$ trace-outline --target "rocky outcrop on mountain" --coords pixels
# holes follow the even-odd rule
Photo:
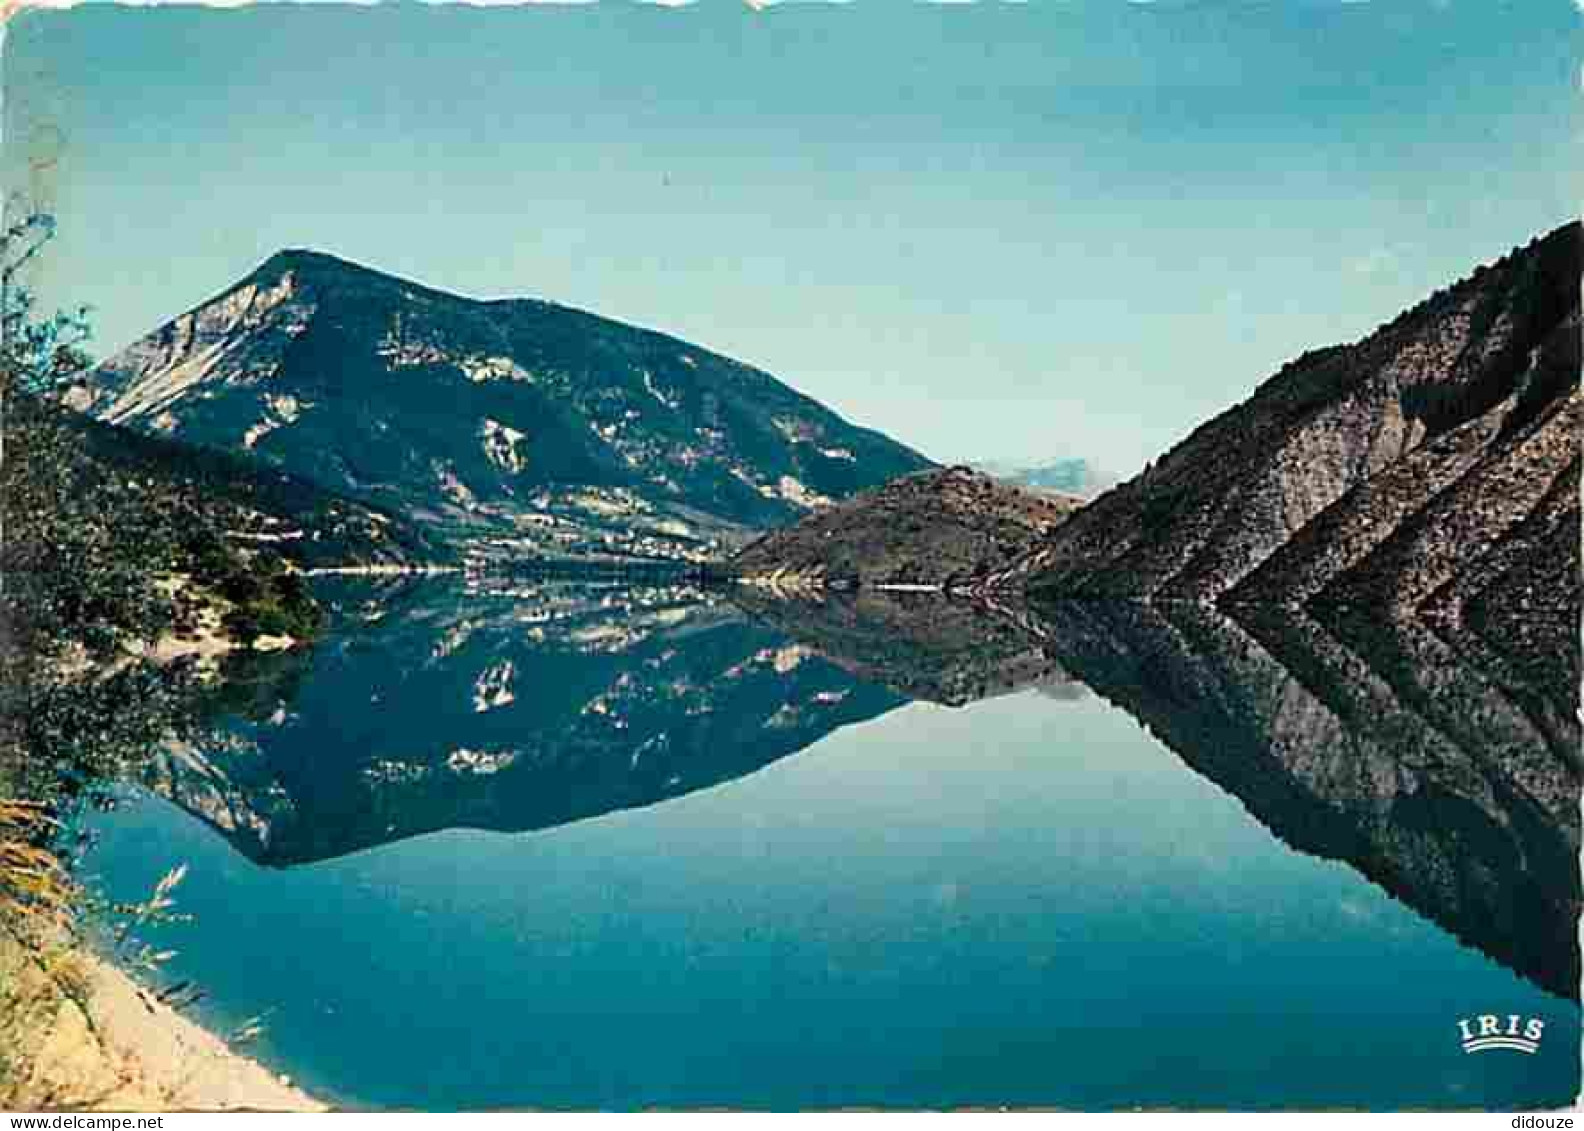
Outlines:
[[[1376,617],[1359,625],[1323,626],[1300,611],[1245,608],[1235,620],[1194,604],[1059,600],[1037,604],[1051,657],[1099,694],[1128,710],[1193,768],[1233,794],[1274,834],[1301,851],[1346,862],[1413,909],[1556,995],[1578,996],[1580,726],[1575,712],[1578,668],[1556,658],[1559,678],[1535,682],[1522,673],[1487,668],[1420,623]]]
[[[730,601],[860,679],[888,687],[909,698],[955,707],[1036,687],[1057,698],[1077,698],[1085,692],[1045,651],[1042,634],[1029,628],[1027,612],[1017,608],[954,600],[939,594],[864,590],[800,597],[749,586],[732,589]]]
[[[100,364],[67,397],[69,403],[115,423],[251,456],[336,491],[375,503],[504,556],[707,559],[761,529],[792,520],[829,501],[930,465],[925,458],[877,433],[856,427],[767,374],[674,338],[535,299],[477,301],[453,296],[312,251],[286,251],[273,256],[246,279]]]
[[[1400,609],[1450,602],[1473,603],[1489,584],[1491,602],[1535,605],[1558,597],[1576,620],[1577,584],[1545,592],[1546,558],[1530,551],[1530,539],[1578,522],[1576,495],[1564,486],[1578,472],[1580,229],[1576,222],[1536,241],[1427,300],[1356,344],[1314,351],[1283,368],[1243,403],[1202,426],[1141,475],[1103,495],[989,583],[1069,596],[1157,597],[1238,603],[1365,603]],[[1577,541],[1565,549],[1574,564],[1557,576],[1576,577]]]
[[[740,551],[730,562],[730,571],[741,579],[781,589],[857,587],[900,585],[945,588],[967,586],[1009,563],[1062,523],[1082,504],[1079,499],[1019,489],[962,466],[910,475],[821,510],[791,526],[767,534]]]
[[[806,747],[841,726],[873,718],[904,702],[893,692],[857,682],[841,668],[708,594],[681,584],[637,586],[512,579],[479,589],[467,591],[460,581],[423,580],[397,587],[348,581],[331,603],[338,611],[337,629],[306,656],[248,658],[214,694],[209,732],[168,747],[144,778],[153,789],[210,824],[252,860],[276,867],[320,860],[442,829],[464,827],[516,832],[551,827],[624,809],[651,805],[748,774]]]
[[[1534,420],[1518,421],[1516,397],[1419,449],[1340,499],[1227,595],[1229,601],[1360,605],[1400,613],[1434,609],[1454,619],[1491,587],[1491,600],[1502,605],[1514,600],[1536,613],[1567,613],[1566,591],[1577,592],[1579,443],[1584,434],[1584,402],[1578,390],[1577,318],[1564,328],[1575,349],[1569,362],[1573,389],[1543,406]],[[1564,586],[1530,576],[1548,562],[1562,568],[1570,556]],[[1575,533],[1552,546],[1563,558],[1540,557],[1539,547],[1563,529]]]

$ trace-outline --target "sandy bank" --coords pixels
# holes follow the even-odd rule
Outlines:
[[[70,969],[66,988],[44,972],[35,954],[25,953],[9,936],[0,942],[0,974],[10,982],[15,998],[6,1004],[25,1010],[28,1036],[23,1079],[5,1081],[8,1103],[23,1109],[133,1111],[205,1110],[318,1111],[326,1107],[269,1070],[228,1047],[223,1040],[156,1000],[125,973],[106,961],[77,949],[48,957],[53,970]]]

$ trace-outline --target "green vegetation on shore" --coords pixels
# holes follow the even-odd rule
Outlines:
[[[67,1085],[72,1078],[93,1079],[101,1094],[126,1096],[126,1065],[95,1034],[84,970],[93,965],[79,941],[95,915],[72,874],[73,818],[83,805],[109,804],[108,784],[135,778],[162,741],[186,735],[214,702],[213,659],[226,651],[306,642],[322,631],[325,616],[305,584],[304,570],[323,565],[406,564],[449,559],[449,552],[379,508],[337,497],[291,476],[230,456],[96,422],[53,401],[49,392],[83,365],[80,318],[36,319],[16,275],[52,230],[34,217],[0,231],[0,601],[0,1108],[93,1105],[96,1095]]]

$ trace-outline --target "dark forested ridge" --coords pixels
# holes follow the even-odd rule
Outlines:
[[[62,639],[78,639],[96,620],[113,629],[148,633],[170,624],[169,609],[153,591],[158,578],[179,573],[196,583],[243,594],[258,586],[296,591],[296,584],[282,581],[294,570],[319,566],[407,565],[448,560],[448,549],[382,509],[332,494],[276,469],[102,423],[31,396],[13,393],[7,401],[4,514],[8,533],[3,552],[16,606],[35,616],[62,616],[52,629]],[[27,602],[26,578],[50,585],[50,597]]]

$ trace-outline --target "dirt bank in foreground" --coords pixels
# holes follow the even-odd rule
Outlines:
[[[221,1039],[157,1001],[117,967],[80,949],[63,949],[45,957],[48,974],[38,957],[7,935],[0,935],[0,983],[6,983],[7,1034],[23,1034],[27,1044],[21,1055],[9,1057],[13,1079],[0,1078],[0,1105],[22,1110],[71,1109],[160,1111],[208,1110],[319,1111],[326,1107],[262,1066],[232,1050]]]

